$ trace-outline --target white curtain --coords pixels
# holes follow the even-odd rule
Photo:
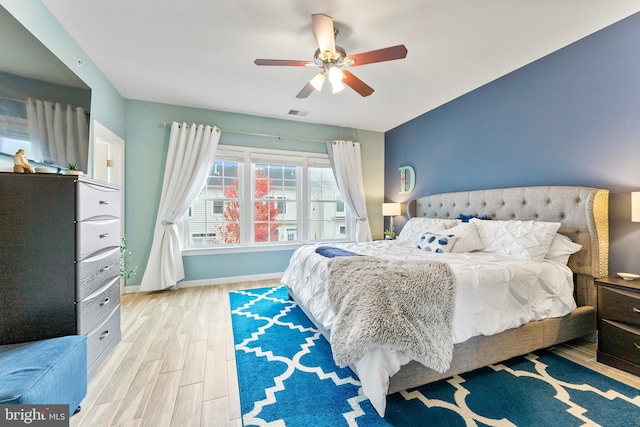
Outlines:
[[[182,246],[176,223],[184,214],[202,189],[213,161],[220,137],[220,130],[216,127],[172,122],[168,152],[166,162],[162,189],[150,255],[142,280],[140,290],[145,291],[160,290],[176,286],[178,281],[185,277],[181,251]]]
[[[351,141],[335,141],[326,144],[337,185],[351,214],[351,226],[355,231],[354,236],[356,242],[372,241],[372,237],[367,214],[365,193],[362,173],[361,148],[361,144]]]
[[[29,138],[32,143],[29,157],[60,166],[65,166],[69,163],[78,163],[81,171],[87,171],[88,157],[88,151],[89,127],[85,112],[82,107],[64,106],[59,103],[55,103],[28,98],[26,103],[27,119],[29,130]]]

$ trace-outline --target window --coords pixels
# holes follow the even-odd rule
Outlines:
[[[286,215],[286,209],[287,203],[286,205],[287,196],[275,196],[269,195],[264,197],[265,200],[275,200],[278,212]]]
[[[219,149],[205,185],[183,221],[186,248],[253,246],[326,241],[345,240],[349,237],[344,202],[335,182],[327,155],[308,153],[230,147],[226,149]]]
[[[212,208],[212,214],[223,214],[224,212],[224,202],[222,201],[213,201]]]
[[[0,126],[0,152],[12,155],[20,149],[25,149],[28,158],[37,158],[36,153],[32,152],[32,147],[29,138],[29,127],[27,119],[26,104],[21,101],[5,98],[2,102],[2,106],[0,109],[0,122],[3,126]]]
[[[291,228],[286,230],[287,234],[287,240],[292,241],[296,241],[297,239],[297,229],[295,228]]]
[[[289,241],[290,234],[285,232],[289,228],[295,228],[298,221],[296,213],[297,209],[291,209],[292,215],[286,215],[287,208],[279,209],[277,200],[288,200],[284,205],[291,204],[292,206],[297,204],[298,177],[298,166],[288,164],[279,164],[273,161],[268,163],[258,163],[252,165],[254,169],[253,180],[254,196],[253,200],[254,212],[254,243],[262,242]]]
[[[29,140],[21,139],[6,137],[0,135],[0,150],[4,153],[16,153],[20,149],[25,149],[28,158],[32,157],[33,153],[31,153],[31,143]]]
[[[218,158],[213,164],[206,184],[195,202],[191,205],[187,225],[189,238],[186,246],[196,246],[240,243],[240,238],[239,209],[240,209],[239,186],[240,182],[239,178],[242,164],[232,158],[228,159]]]
[[[194,233],[192,237],[194,242],[201,245],[206,244],[210,244],[214,242],[215,241],[216,233]]]
[[[309,241],[336,240],[344,239],[344,233],[340,233],[340,227],[345,225],[345,218],[344,203],[341,195],[337,187],[332,170],[328,167],[309,167],[310,221],[310,230]]]

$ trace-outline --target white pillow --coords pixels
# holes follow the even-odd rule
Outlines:
[[[539,221],[523,221],[517,220],[511,221],[489,220],[482,220],[475,218],[469,221],[477,225],[479,234],[484,246],[483,251],[507,255],[517,259],[523,259],[535,261],[542,261],[548,252],[553,239],[561,223],[555,223]]]
[[[428,252],[445,253],[452,252],[452,250],[456,244],[457,238],[456,236],[448,234],[438,234],[430,232],[424,232],[417,245],[417,248]]]
[[[579,251],[582,247],[582,245],[575,243],[568,237],[562,234],[556,233],[552,241],[548,252],[545,258],[562,264],[567,265],[570,255],[571,255]]]
[[[483,249],[484,245],[478,232],[476,224],[472,223],[468,223],[461,222],[457,226],[447,229],[446,232],[448,235],[452,235],[457,238],[454,245],[452,252],[457,253],[470,252]]]
[[[416,217],[410,219],[403,227],[396,240],[409,242],[415,246],[419,241],[423,233],[429,231],[435,233],[443,232],[446,228],[456,226],[460,222],[457,220],[434,218]]]

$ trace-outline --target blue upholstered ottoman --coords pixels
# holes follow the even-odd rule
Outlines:
[[[74,413],[87,393],[87,349],[86,336],[66,336],[27,343],[0,346],[0,404],[69,404],[70,415]]]

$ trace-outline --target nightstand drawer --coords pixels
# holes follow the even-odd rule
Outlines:
[[[600,328],[598,341],[599,347],[599,351],[637,365],[640,365],[640,329],[613,322],[602,320],[599,325]]]
[[[610,288],[600,286],[598,293],[598,303],[599,317],[603,319],[627,323],[640,326],[640,294],[621,289]]]

